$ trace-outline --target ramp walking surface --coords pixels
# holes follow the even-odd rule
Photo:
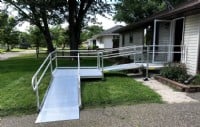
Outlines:
[[[79,111],[78,94],[78,80],[77,76],[70,76],[66,77],[62,76],[57,76],[59,77],[54,78],[51,85],[46,98],[43,106],[37,118],[36,123],[45,122],[57,121],[62,120],[66,120],[79,119]]]
[[[48,91],[43,105],[39,114],[37,118],[36,123],[49,122],[55,121],[70,120],[79,119],[79,79],[78,70],[76,69],[55,69],[53,73],[52,78],[53,78]],[[81,69],[80,72],[80,77],[85,78],[101,78],[102,74],[100,70],[98,69]]]

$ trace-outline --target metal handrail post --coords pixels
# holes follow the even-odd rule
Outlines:
[[[147,53],[146,66],[146,78],[145,76],[144,81],[148,81],[149,73],[148,75],[149,71],[148,73],[149,69],[149,46],[147,46]]]
[[[37,86],[36,91],[36,96],[37,106],[38,112],[40,109],[40,102],[39,98],[40,100],[38,88]]]
[[[51,75],[53,71],[52,58],[52,53],[50,56],[50,65]]]
[[[101,61],[100,65],[101,64],[102,78],[103,81],[104,79],[104,72],[103,74],[104,68],[104,57],[103,52],[100,52],[100,56],[101,60],[100,63]]]
[[[144,50],[142,46],[141,53],[141,62],[144,62]]]
[[[103,73],[104,65],[104,57],[103,52],[101,52],[101,56],[102,62],[101,60],[102,64],[101,67],[102,65],[102,71]]]
[[[97,55],[97,67],[99,70],[100,66],[100,55],[98,50]]]
[[[80,74],[80,56],[79,55],[80,55],[78,51],[78,75]]]
[[[58,59],[57,61],[58,52],[56,50],[55,60],[56,58],[55,63],[56,61],[55,65],[56,63],[56,69],[58,66]]]

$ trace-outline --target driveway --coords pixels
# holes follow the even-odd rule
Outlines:
[[[180,103],[178,104],[145,104],[126,106],[121,106],[101,108],[89,109],[85,109],[80,112],[80,120],[56,122],[39,124],[33,124],[37,116],[36,114],[32,115],[28,115],[19,117],[6,117],[2,118],[0,123],[2,127],[200,127],[200,103]]]

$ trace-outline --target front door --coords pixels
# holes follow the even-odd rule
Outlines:
[[[113,36],[112,42],[113,44],[113,48],[119,48],[119,37],[120,36],[117,35]],[[117,50],[115,51],[112,52],[114,53],[118,53],[120,51]]]
[[[113,48],[119,48],[119,39],[113,39]]]

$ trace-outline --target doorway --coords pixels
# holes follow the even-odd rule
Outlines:
[[[113,46],[113,48],[119,48],[119,36],[118,35],[114,35],[112,40]],[[120,51],[116,50],[114,51],[112,52],[114,53],[118,53]]]
[[[173,62],[180,62],[181,60],[181,47],[178,45],[182,45],[183,33],[183,24],[184,20],[183,18],[181,19],[175,20],[175,28],[174,35],[175,33],[174,40],[174,45],[175,45],[174,49],[174,53]]]

